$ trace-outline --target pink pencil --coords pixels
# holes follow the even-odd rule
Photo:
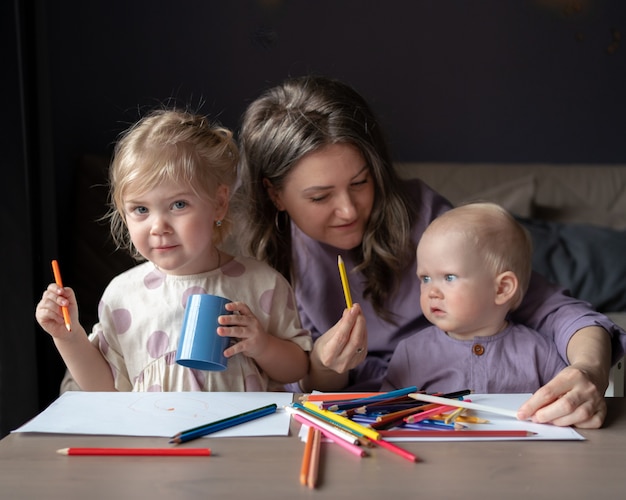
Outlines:
[[[447,411],[456,409],[456,406],[439,406],[429,410],[417,412],[404,418],[404,421],[408,423],[415,423],[428,418],[430,416],[439,414],[443,413]]]
[[[383,439],[379,439],[377,440],[373,440],[374,443],[379,446],[385,448],[390,451],[412,462],[416,462],[420,461],[419,457],[406,450],[395,445]]]

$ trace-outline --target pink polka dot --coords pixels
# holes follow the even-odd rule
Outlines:
[[[160,287],[163,283],[165,279],[165,274],[155,269],[147,274],[144,278],[144,286],[148,289],[154,289]]]
[[[163,392],[162,390],[162,386],[158,384],[155,384],[147,388],[146,392]]]
[[[171,351],[166,354],[164,359],[165,359],[166,366],[167,365],[172,365],[175,363],[176,359],[176,351]]]
[[[245,273],[245,266],[236,260],[231,260],[229,263],[221,267],[221,270],[224,275],[231,277],[239,277]]]
[[[111,312],[113,322],[117,334],[122,334],[126,332],[130,328],[132,321],[131,314],[129,310],[122,308],[116,309]]]
[[[147,343],[147,350],[150,356],[155,359],[159,358],[165,354],[167,349],[169,345],[169,337],[166,332],[160,331],[154,331],[149,337]]]
[[[183,309],[187,307],[186,306],[189,296],[196,294],[205,294],[207,293],[205,289],[201,287],[195,286],[187,289],[183,292],[181,306],[182,304]]]
[[[273,299],[274,291],[272,288],[271,290],[267,290],[261,294],[261,296],[259,300],[259,304],[261,308],[266,314],[270,314]]]

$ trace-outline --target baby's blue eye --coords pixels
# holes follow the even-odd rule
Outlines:
[[[424,283],[430,283],[431,281],[431,280],[430,276],[424,276],[421,279],[423,284]]]
[[[449,274],[445,275],[445,280],[448,281],[454,281],[457,277],[457,276],[452,274]]]

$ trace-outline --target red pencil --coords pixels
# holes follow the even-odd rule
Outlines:
[[[537,434],[534,432],[523,430],[435,430],[431,431],[427,430],[379,430],[381,437],[412,437],[416,438],[425,437],[456,437],[460,438],[467,437],[529,437]]]
[[[75,448],[66,448],[57,450],[57,453],[64,455],[83,456],[210,456],[211,450],[207,448],[115,448]]]

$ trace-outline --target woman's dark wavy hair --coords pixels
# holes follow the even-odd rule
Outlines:
[[[306,155],[331,144],[349,144],[357,148],[366,160],[374,183],[375,193],[373,208],[360,246],[352,250],[357,269],[365,278],[365,298],[369,300],[378,314],[392,322],[390,315],[384,306],[387,300],[394,292],[400,277],[413,257],[415,245],[411,240],[411,229],[415,211],[393,167],[382,131],[371,109],[363,97],[347,84],[321,76],[307,76],[290,79],[266,92],[248,106],[243,118],[240,135],[240,184],[236,195],[235,206],[247,227],[238,234],[243,237],[244,248],[257,258],[267,262],[294,284],[297,277],[293,275],[291,234],[288,225],[279,230],[277,211],[262,182],[267,178],[278,191],[282,190],[286,178],[296,163]]]

